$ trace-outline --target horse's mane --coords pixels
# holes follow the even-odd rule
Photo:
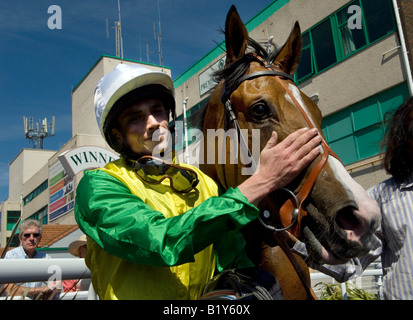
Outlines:
[[[249,70],[250,63],[257,60],[254,56],[246,54],[241,58],[233,62],[226,64],[224,68],[215,72],[213,75],[213,77],[218,86],[221,80],[225,80],[225,85],[227,88],[231,88],[237,84],[239,79],[245,75]],[[266,49],[253,39],[249,38],[248,41],[248,46],[251,52],[259,56],[269,63],[272,63],[278,54],[278,50],[268,53]],[[188,117],[188,125],[195,128],[202,129],[204,117],[209,104],[209,98],[203,102],[203,104],[198,112]]]
[[[241,58],[233,62],[226,64],[224,68],[215,72],[214,75],[214,79],[218,84],[221,80],[225,80],[225,84],[227,88],[230,88],[237,84],[239,79],[245,75],[249,70],[250,63],[258,60],[252,55],[246,54]],[[273,63],[272,62],[278,54],[278,51],[268,53],[266,49],[253,39],[249,38],[248,41],[248,47],[253,50],[249,51],[259,56],[269,63]]]

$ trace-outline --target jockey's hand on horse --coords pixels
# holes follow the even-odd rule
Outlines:
[[[321,137],[318,133],[317,129],[302,128],[291,134],[279,144],[277,132],[273,132],[271,137],[264,148],[261,152],[259,166],[256,172],[248,179],[238,186],[240,190],[252,204],[256,205],[268,194],[273,191],[284,187],[288,184],[317,157],[320,152],[319,144],[321,143]]]

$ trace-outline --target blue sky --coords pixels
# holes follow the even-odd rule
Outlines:
[[[111,28],[118,19],[118,0],[74,0],[68,1],[24,0],[0,1],[0,191],[0,203],[8,198],[9,165],[23,148],[31,148],[32,144],[24,137],[23,116],[33,117],[36,122],[44,118],[56,117],[56,129],[55,136],[44,139],[44,150],[59,150],[71,137],[71,91],[99,58],[103,54],[116,56],[115,31],[110,28],[108,40],[106,32],[106,18]],[[271,0],[159,0],[162,35],[163,59],[164,65],[171,68],[173,80],[177,77],[224,39],[219,30],[224,28],[226,14],[232,3],[236,6],[245,23],[273,1]],[[122,30],[124,49],[124,58],[147,62],[146,44],[150,51],[158,51],[157,40],[154,39],[153,22],[158,20],[157,0],[121,0]],[[47,22],[52,15],[48,13],[48,8],[53,5],[58,5],[62,12],[62,29],[49,30]],[[149,63],[159,64],[159,56],[151,53]]]

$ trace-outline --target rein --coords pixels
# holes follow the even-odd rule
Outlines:
[[[308,295],[313,299],[317,299],[305,275],[286,242],[279,232],[291,229],[291,233],[295,235],[300,235],[302,219],[307,216],[307,211],[304,209],[303,204],[311,191],[315,183],[317,178],[328,159],[329,155],[331,155],[338,159],[336,155],[331,149],[323,138],[321,144],[322,150],[322,154],[321,158],[315,167],[311,172],[306,181],[300,190],[297,195],[285,188],[281,189],[289,193],[290,197],[282,206],[279,211],[281,222],[284,228],[277,228],[268,225],[259,217],[258,219],[263,226],[274,232],[273,235],[287,256],[294,267]],[[245,75],[239,80],[234,88],[226,89],[221,99],[225,107],[227,116],[224,121],[227,128],[227,117],[231,121],[240,138],[240,147],[247,151],[252,162],[251,167],[255,170],[257,166],[253,158],[246,142],[240,130],[230,99],[231,94],[237,89],[242,82],[264,76],[273,76],[280,83],[301,113],[310,128],[314,128],[314,125],[301,105],[294,96],[282,78],[293,81],[293,76],[283,72],[275,70],[273,66],[265,61],[262,57],[252,53],[249,54],[254,57],[269,71],[260,71]],[[271,214],[269,210],[262,210],[260,214],[265,219],[269,218]]]

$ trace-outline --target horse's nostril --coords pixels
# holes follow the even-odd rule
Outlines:
[[[353,209],[349,208],[345,208],[347,209],[340,210],[337,214],[336,219],[336,221],[339,227],[345,230],[353,230],[357,228],[360,224],[360,220],[359,219],[354,213]]]

